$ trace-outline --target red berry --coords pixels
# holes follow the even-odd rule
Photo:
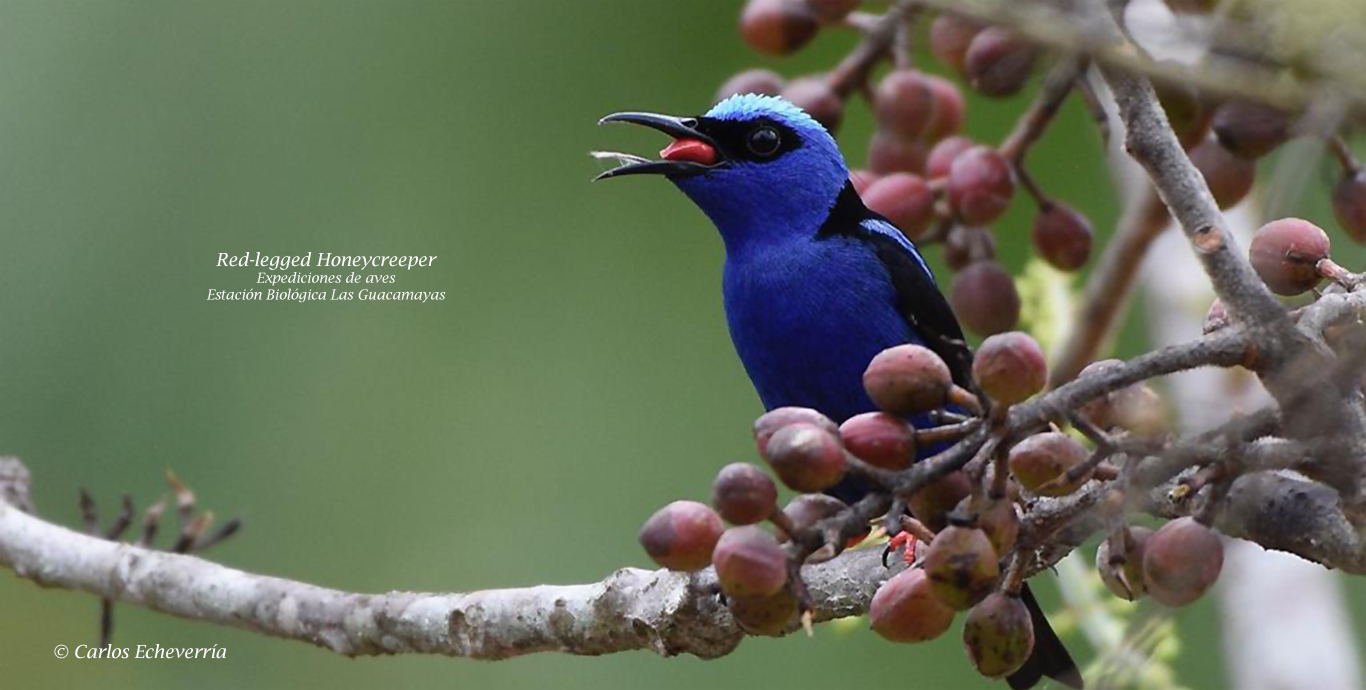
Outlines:
[[[1160,397],[1145,383],[1137,383],[1109,393],[1086,403],[1079,408],[1081,415],[1104,430],[1119,428],[1140,436],[1160,434],[1165,430],[1165,406]],[[1120,360],[1111,359],[1094,362],[1083,369],[1079,374],[1079,378],[1099,374],[1112,367],[1121,364]]]
[[[1047,381],[1047,366],[1045,356],[1037,342],[1027,334],[1017,331],[992,335],[983,342],[974,359],[972,369],[973,377],[986,395],[999,404],[1012,405],[1023,401],[1043,390]]]
[[[1017,541],[1020,527],[1020,520],[1013,501],[1005,497],[997,499],[981,499],[987,504],[975,513],[978,526],[987,536],[996,554],[1004,554],[1012,551]]]
[[[766,596],[727,596],[727,604],[738,625],[749,634],[758,635],[779,636],[795,623],[798,613],[798,601],[791,592],[784,588],[773,594]]]
[[[966,114],[966,102],[960,89],[952,82],[936,75],[929,75],[930,87],[934,91],[935,105],[934,117],[928,127],[926,138],[932,141],[938,141],[957,134],[962,130]]]
[[[814,424],[831,433],[837,433],[838,427],[834,422],[824,415],[817,411],[809,408],[791,407],[784,407],[772,410],[759,417],[753,426],[753,433],[758,451],[761,456],[767,454],[767,445],[771,437],[779,430],[790,425],[800,423]]]
[[[1052,203],[1041,209],[1033,224],[1032,237],[1036,250],[1042,258],[1054,267],[1064,271],[1074,271],[1083,266],[1089,258],[1092,245],[1093,230],[1085,216],[1064,204]]]
[[[932,23],[930,29],[930,51],[942,63],[960,72],[964,72],[967,53],[972,40],[983,28],[979,23],[971,19],[949,13],[941,13]]]
[[[1251,159],[1259,158],[1277,148],[1290,137],[1290,120],[1285,113],[1269,106],[1249,101],[1230,101],[1220,106],[1214,113],[1212,126],[1219,143],[1236,155]]]
[[[982,30],[971,39],[964,61],[964,72],[974,89],[988,97],[1007,97],[1019,92],[1027,82],[1032,72],[1037,55],[1037,50],[1017,34],[1005,28],[992,26]]]
[[[854,416],[841,425],[840,434],[847,450],[869,464],[889,470],[900,470],[909,467],[915,459],[916,452],[914,428],[903,419],[883,412],[873,412]]]
[[[1286,296],[1298,295],[1317,286],[1321,279],[1316,266],[1319,261],[1329,256],[1330,242],[1325,232],[1314,224],[1298,218],[1287,218],[1270,222],[1257,231],[1252,241],[1249,254],[1251,263],[1258,274],[1273,292]]]
[[[965,620],[963,635],[964,645],[974,666],[982,675],[992,678],[1003,678],[1019,670],[1029,658],[1034,646],[1033,618],[1017,593],[994,592],[974,607]]]
[[[929,79],[921,72],[911,69],[899,69],[891,72],[878,84],[874,97],[874,114],[881,128],[904,139],[915,139],[923,136],[936,116],[935,92]]]
[[[935,595],[945,606],[958,611],[966,610],[981,601],[995,588],[999,573],[998,557],[985,533],[978,528],[961,524],[952,524],[938,533],[931,543],[923,564]]]
[[[1256,175],[1256,164],[1251,160],[1234,155],[1213,139],[1207,139],[1190,151],[1189,156],[1192,162],[1201,173],[1217,205],[1222,209],[1231,208],[1244,199],[1253,187]]]
[[[798,0],[749,0],[742,13],[740,21],[740,32],[745,41],[758,52],[778,56],[790,54],[805,46],[817,34],[818,24],[816,15],[803,3]]]
[[[926,641],[941,636],[951,625],[956,612],[943,604],[934,596],[927,576],[922,569],[908,569],[894,576],[881,585],[871,600],[869,611],[869,617],[872,630],[888,641],[909,643]]]
[[[1090,472],[1075,482],[1044,487],[1088,459],[1089,453],[1081,443],[1066,434],[1055,432],[1045,432],[1027,438],[1011,449],[1008,458],[1011,473],[1025,489],[1046,496],[1062,496],[1072,493],[1089,479]]]
[[[1366,242],[1366,168],[1350,172],[1346,172],[1334,188],[1332,194],[1332,205],[1337,220],[1343,229],[1357,242]]]
[[[781,96],[803,110],[833,134],[837,131],[842,120],[845,106],[844,99],[823,79],[815,77],[803,77],[792,81],[781,91]]]
[[[988,228],[957,225],[950,230],[943,247],[943,257],[952,271],[961,271],[968,266],[978,262],[990,261],[995,257],[996,247],[993,233]]]
[[[907,506],[914,517],[934,532],[942,531],[948,524],[948,516],[972,491],[972,482],[963,471],[955,471],[923,487],[911,496]]]
[[[1170,521],[1148,539],[1144,548],[1143,569],[1147,589],[1154,599],[1165,605],[1175,607],[1183,606],[1196,600],[1218,579],[1223,563],[1222,543],[1214,531],[1191,518],[1187,517]]]
[[[999,218],[1009,207],[1015,188],[1015,175],[1009,162],[997,150],[984,146],[979,146],[965,152],[956,158],[951,166],[947,184],[949,204],[956,216],[967,225],[986,225]]]
[[[935,193],[921,177],[908,173],[894,173],[883,177],[870,186],[863,199],[868,208],[885,217],[900,229],[908,238],[917,239],[928,229],[935,218]]]
[[[811,424],[800,423],[787,426],[776,432],[768,441],[765,458],[786,486],[800,492],[811,493],[823,491],[835,485],[842,478],[846,468],[844,449],[835,435],[823,427]]]
[[[773,595],[782,589],[787,579],[787,562],[781,547],[771,535],[754,525],[727,529],[716,545],[712,559],[721,588],[728,596],[743,597],[764,597]]]
[[[924,170],[927,156],[927,147],[922,141],[904,139],[883,130],[878,130],[870,140],[868,162],[871,170],[880,175],[887,175],[900,172],[917,174]]]
[[[823,494],[801,494],[791,500],[783,511],[796,529],[811,527],[825,519],[833,516],[848,507],[843,502],[833,497]],[[786,534],[779,537],[785,540]]]
[[[940,140],[929,152],[926,164],[926,176],[931,179],[940,179],[948,176],[954,160],[968,150],[978,145],[966,136],[956,135]]]
[[[767,69],[756,68],[743,71],[729,78],[718,90],[714,101],[719,102],[734,95],[747,94],[758,94],[772,96],[777,96],[785,85],[785,80],[777,73]]]
[[[881,351],[870,363],[863,377],[864,386],[871,399],[882,410],[901,417],[932,411],[944,407],[952,380],[948,367],[939,356],[927,348],[910,343]]]
[[[657,564],[670,570],[685,571],[701,570],[710,563],[713,550],[724,529],[721,519],[712,509],[703,504],[692,501],[676,501],[660,509],[649,518],[639,533],[639,541],[649,555]]]
[[[988,336],[1009,330],[1015,326],[1019,318],[1021,302],[1012,277],[998,264],[991,261],[981,261],[968,266],[954,276],[951,288],[950,303],[954,312],[965,327],[980,335]]]
[[[723,467],[714,481],[712,491],[712,504],[724,520],[733,524],[742,525],[754,524],[768,518],[776,508],[777,490],[771,478],[759,468],[746,463],[733,463]]]

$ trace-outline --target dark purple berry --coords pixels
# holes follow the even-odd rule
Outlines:
[[[954,276],[949,300],[953,310],[965,327],[980,335],[987,336],[1007,331],[1015,327],[1020,315],[1021,301],[1012,278],[1000,265],[992,261],[981,261],[968,266]]]
[[[725,521],[738,525],[753,524],[767,519],[776,509],[777,489],[771,478],[759,468],[746,463],[733,463],[722,468],[714,481],[712,489],[712,505]]]
[[[1041,208],[1033,223],[1032,237],[1036,250],[1042,258],[1054,267],[1064,271],[1075,271],[1084,265],[1089,258],[1092,246],[1093,229],[1085,216],[1064,204],[1053,203]]]

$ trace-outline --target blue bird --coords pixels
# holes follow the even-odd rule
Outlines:
[[[922,344],[942,356],[960,385],[967,380],[972,359],[956,319],[915,246],[889,221],[866,208],[853,186],[839,147],[825,128],[800,109],[780,98],[741,94],[721,102],[701,117],[682,118],[639,112],[613,113],[600,121],[641,124],[674,137],[658,161],[615,152],[595,154],[623,162],[596,179],[645,174],[664,175],[689,197],[715,224],[726,248],[722,295],[733,344],[765,408],[797,406],[817,409],[839,422],[876,408],[863,389],[862,375],[871,359],[884,349],[906,343]],[[1033,654],[1024,667],[1008,679],[1012,688],[1030,688],[1046,675],[1075,688],[1083,687],[1077,668],[1026,587],[1023,595],[1033,617],[1036,641]],[[842,485],[833,492],[847,500],[857,498],[858,486]]]

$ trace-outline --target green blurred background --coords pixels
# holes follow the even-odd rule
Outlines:
[[[163,473],[173,468],[219,516],[242,515],[246,530],[210,555],[231,566],[353,590],[458,590],[597,580],[621,565],[648,565],[634,537],[642,518],[669,499],[704,496],[715,467],[751,455],[748,424],[761,409],[729,345],[719,299],[720,243],[701,214],[660,179],[591,185],[593,147],[649,152],[661,144],[656,135],[594,126],[598,116],[621,108],[700,113],[723,78],[760,60],[743,47],[734,31],[737,2],[709,1],[0,0],[0,214],[5,262],[0,278],[0,451],[20,455],[33,471],[38,508],[48,518],[75,525],[77,488],[86,486],[110,513],[123,491],[145,506],[164,492]],[[98,602],[85,595],[41,590],[6,573],[0,575],[0,683],[12,688],[281,687],[998,687],[973,675],[954,634],[920,647],[893,647],[858,626],[820,629],[815,639],[749,640],[732,656],[711,662],[634,653],[589,659],[547,654],[497,663],[418,657],[347,659],[308,646],[118,607],[115,645],[225,646],[226,661],[55,661],[52,647],[94,642]],[[207,303],[207,290],[252,288],[254,269],[215,267],[217,252],[436,254],[435,267],[400,273],[397,289],[447,291],[446,301],[430,303]],[[1117,215],[1097,136],[1074,102],[1031,159],[1045,185],[1108,229]],[[1207,601],[1182,612],[1181,678],[1197,688],[1220,684],[1213,608]],[[829,68],[856,39],[831,32],[797,58],[773,64],[789,75]],[[999,140],[1023,103],[972,103],[971,132]],[[1018,203],[1000,233],[1006,263],[1022,266],[1029,209]],[[841,140],[859,162],[871,131],[865,106],[856,104]],[[1120,348],[1133,352],[1143,341],[1131,322]]]

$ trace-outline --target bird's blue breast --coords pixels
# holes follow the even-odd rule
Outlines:
[[[724,274],[724,301],[729,328],[736,349],[766,409],[792,405],[816,408],[838,421],[875,408],[862,387],[862,373],[871,359],[885,348],[921,340],[898,311],[896,291],[886,268],[870,243],[848,235],[804,235],[728,257]]]

